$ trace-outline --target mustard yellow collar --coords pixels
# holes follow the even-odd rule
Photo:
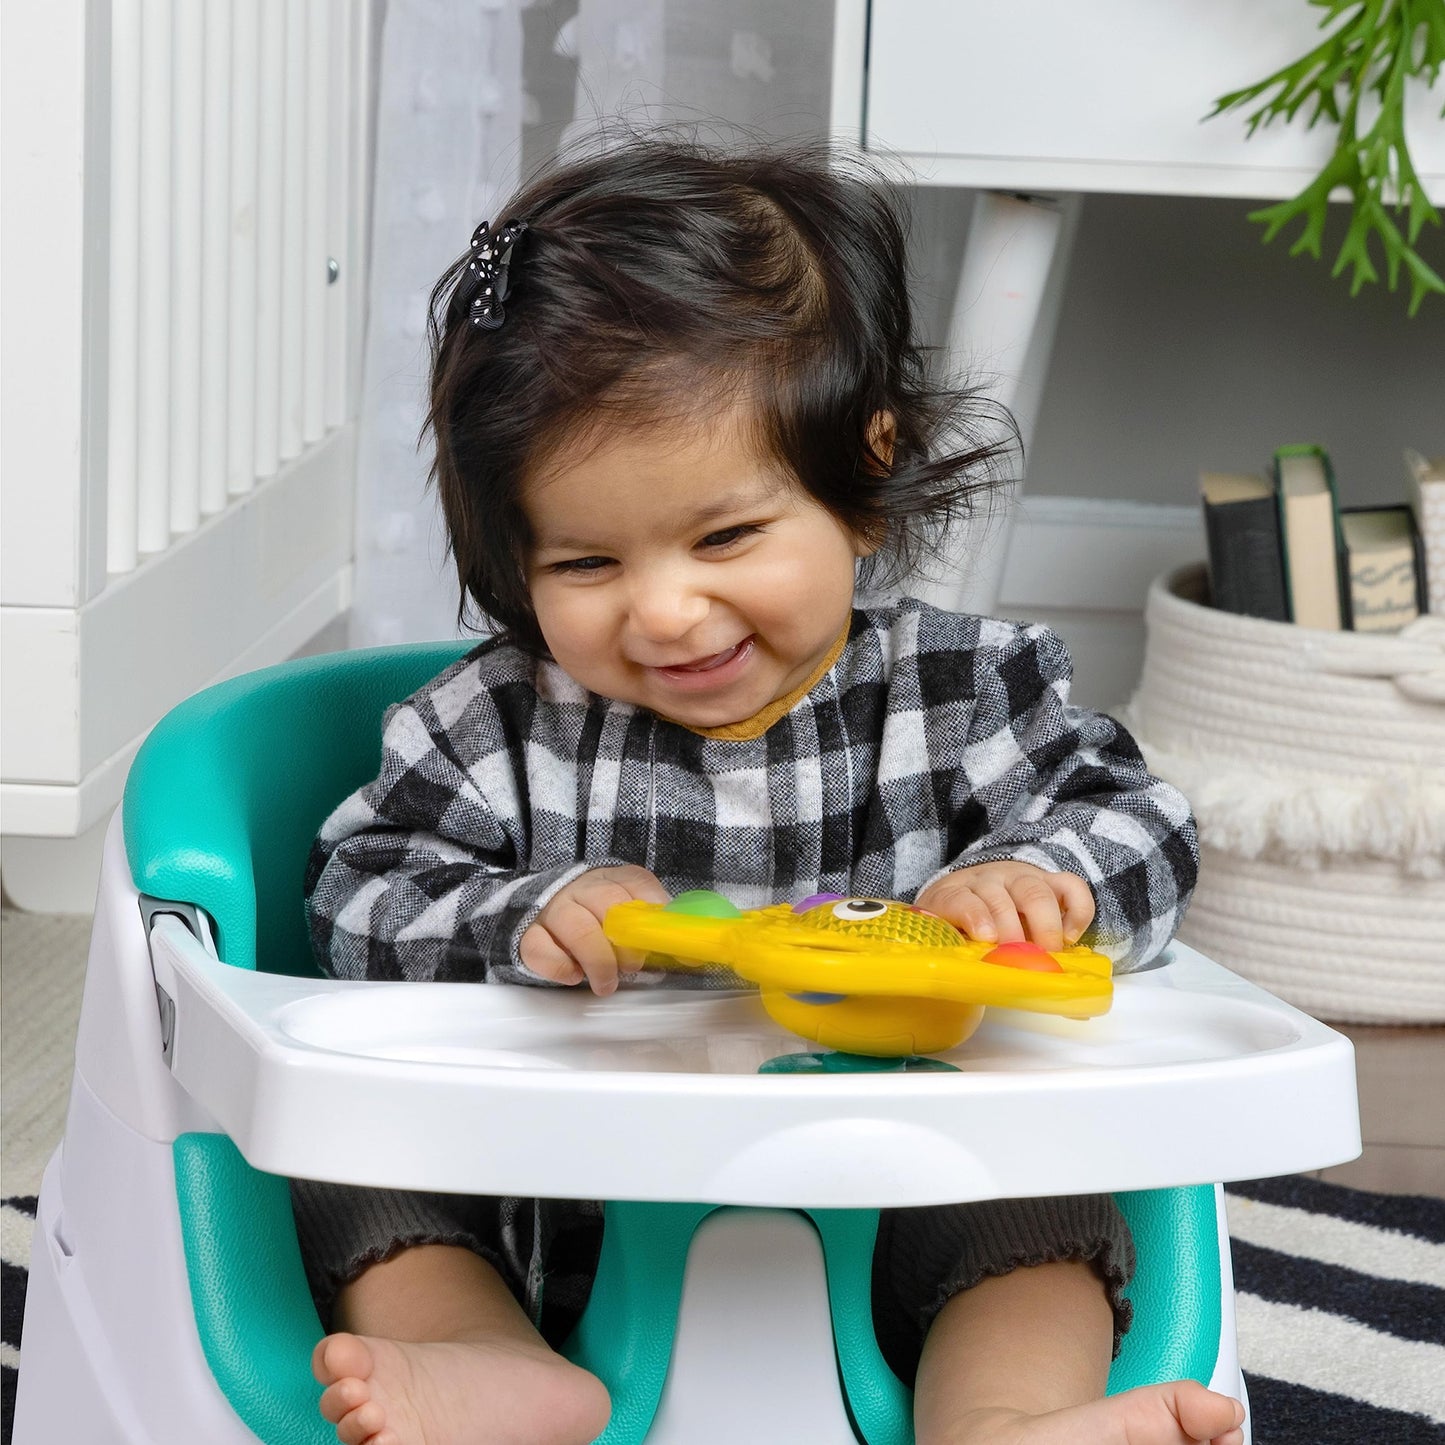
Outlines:
[[[819,683],[832,667],[842,653],[848,638],[850,627],[846,627],[807,679],[789,693],[775,700],[749,718],[732,723],[713,727],[697,727],[684,723],[677,724],[702,737],[727,741],[748,741],[759,737],[788,712]]]

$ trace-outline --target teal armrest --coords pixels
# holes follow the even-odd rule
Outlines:
[[[287,1180],[252,1169],[225,1135],[193,1133],[177,1137],[173,1149],[184,1252],[198,1334],[213,1377],[241,1419],[267,1445],[336,1445],[336,1431],[319,1414],[321,1387],[311,1374],[309,1358],[324,1333],[307,1287],[295,1230]]]

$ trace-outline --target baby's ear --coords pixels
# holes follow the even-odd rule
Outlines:
[[[881,465],[882,473],[886,474],[891,468],[897,429],[895,416],[885,409],[875,412],[868,425],[866,436],[866,444],[874,459]]]
[[[897,429],[894,415],[885,409],[875,412],[868,425],[865,441],[870,455],[864,460],[868,471],[875,475],[886,476],[891,469]],[[854,532],[854,554],[860,558],[871,556],[886,543],[888,532],[887,522],[880,520]]]
[[[851,530],[852,544],[854,556],[861,559],[871,556],[882,548],[887,540],[888,530],[886,522],[879,520],[867,524],[861,528]]]

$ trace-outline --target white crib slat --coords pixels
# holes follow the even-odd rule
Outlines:
[[[206,0],[204,23],[204,86],[200,327],[199,504],[202,515],[214,514],[226,505],[229,270],[230,192],[231,0]]]
[[[227,487],[232,496],[250,491],[255,480],[256,380],[257,372],[258,212],[260,15],[255,0],[237,0],[233,13],[230,92],[230,174],[227,349]]]
[[[172,210],[171,214],[172,280],[171,326],[170,531],[181,536],[193,531],[199,522],[201,307],[202,152],[204,117],[204,12],[198,0],[179,0],[173,10],[172,85]]]
[[[351,134],[349,165],[351,196],[349,212],[349,251],[351,259],[351,285],[347,303],[350,314],[346,390],[350,412],[354,417],[360,403],[364,362],[365,325],[361,322],[369,306],[367,281],[371,250],[370,222],[373,188],[373,162],[376,146],[372,117],[377,103],[376,86],[379,73],[381,36],[375,19],[384,13],[386,0],[359,0],[357,18],[352,31],[351,70],[352,81]]]
[[[281,460],[288,460],[301,453],[303,388],[305,224],[307,35],[305,0],[286,0],[285,72],[282,239],[280,369],[279,376],[278,453]]]
[[[110,136],[110,256],[109,273],[108,436],[106,514],[106,567],[111,574],[131,571],[137,563],[137,401],[140,101],[141,81],[141,20],[139,0],[113,0],[111,23],[112,53]]]
[[[328,191],[328,86],[331,39],[329,0],[310,0],[306,8],[306,144],[303,269],[304,371],[302,405],[302,438],[307,443],[319,440],[325,432],[326,295],[327,291],[326,207]]]
[[[286,0],[260,0],[258,171],[256,217],[257,248],[254,472],[257,479],[271,476],[278,470],[281,351],[282,251],[285,164]]]
[[[141,554],[163,550],[170,541],[169,471],[170,422],[171,107],[172,0],[143,0],[141,35],[139,346],[138,367],[138,546]]]
[[[337,263],[337,277],[325,292],[326,327],[324,421],[329,428],[345,423],[347,409],[348,329],[352,260],[350,245],[351,166],[350,161],[353,138],[353,58],[359,9],[345,0],[330,0],[329,86],[326,247],[328,259]]]
[[[107,567],[117,572],[164,548],[344,422],[353,385],[354,321],[362,240],[355,210],[364,201],[365,179],[357,170],[367,118],[358,114],[368,6],[352,0],[113,0],[112,160]]]

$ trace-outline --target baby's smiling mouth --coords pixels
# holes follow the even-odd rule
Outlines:
[[[655,666],[654,670],[662,673],[691,675],[702,674],[718,670],[739,657],[743,652],[751,647],[753,639],[750,635],[728,648],[717,653],[689,662]]]

